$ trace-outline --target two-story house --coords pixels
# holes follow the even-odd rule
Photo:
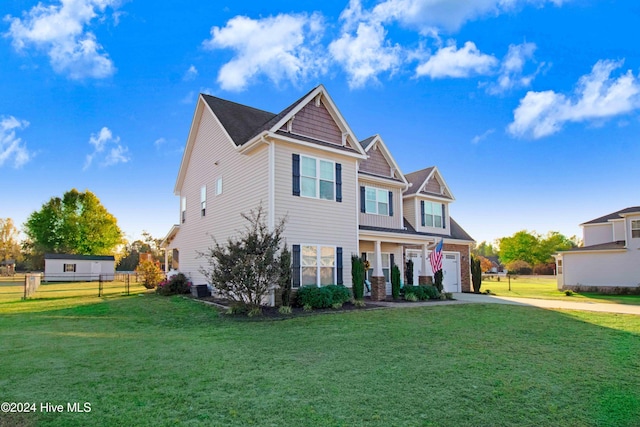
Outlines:
[[[430,247],[444,239],[445,290],[450,291],[470,291],[469,246],[474,241],[449,217],[449,204],[455,200],[436,167],[428,168],[405,176],[380,137],[376,135],[363,141],[357,139],[324,87],[320,85],[277,114],[267,112],[207,95],[199,96],[174,190],[180,201],[179,224],[174,225],[162,244],[173,251],[174,267],[190,276],[195,283],[206,283],[199,270],[207,262],[199,255],[212,245],[212,238],[222,242],[245,226],[242,215],[261,204],[266,213],[268,225],[273,227],[280,218],[287,217],[284,237],[292,252],[293,266],[293,286],[337,284],[351,285],[351,254],[363,254],[373,266],[368,273],[372,299],[383,299],[390,291],[390,268],[396,263],[403,273],[406,260],[414,258],[416,281],[427,283],[431,274],[427,259]]]
[[[614,287],[635,287],[640,286],[640,206],[623,209],[581,224],[583,231],[583,240],[584,246],[556,254],[557,285],[559,289],[575,289],[599,291],[605,292]]]

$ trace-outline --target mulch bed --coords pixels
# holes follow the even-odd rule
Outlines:
[[[365,307],[357,307],[351,302],[346,303],[339,309],[325,308],[327,309],[315,309],[310,311],[306,311],[301,307],[292,307],[292,314],[282,314],[278,311],[278,307],[262,306],[262,315],[248,318],[246,314],[224,314],[225,317],[234,319],[245,320],[279,320],[321,314],[336,313],[354,311],[362,311],[382,308],[386,306],[380,305],[365,299]],[[213,297],[202,297],[200,298],[193,298],[202,301],[212,303],[221,308],[230,308],[229,301]]]

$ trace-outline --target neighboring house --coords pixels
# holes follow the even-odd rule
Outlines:
[[[53,254],[44,254],[45,268],[43,281],[49,282],[60,281],[86,281],[113,280],[115,273],[115,256],[91,255]]]
[[[621,210],[581,224],[583,231],[583,238],[584,246],[566,251],[559,252],[556,256],[557,283],[559,289],[574,289],[606,291],[614,287],[636,287],[640,285],[640,206]]]
[[[7,259],[0,262],[0,275],[4,274],[5,275],[14,275],[15,271],[16,261],[12,259]]]
[[[199,96],[174,191],[180,199],[180,224],[174,225],[162,243],[166,253],[172,249],[175,268],[190,276],[195,283],[207,282],[200,270],[206,263],[200,254],[213,244],[212,237],[221,242],[234,235],[246,225],[240,213],[247,213],[261,204],[266,211],[268,226],[273,227],[278,219],[287,217],[284,237],[293,254],[293,286],[337,284],[351,285],[351,254],[366,256],[373,268],[367,273],[372,285],[372,299],[383,299],[390,291],[390,268],[397,263],[404,277],[405,259],[414,259],[416,282],[427,283],[432,275],[427,258],[430,246],[444,238],[444,282],[446,291],[470,291],[469,246],[474,240],[449,216],[449,207],[454,198],[436,167],[432,167],[404,176],[382,139],[378,135],[359,141],[321,84],[279,113],[274,114],[207,95]]]

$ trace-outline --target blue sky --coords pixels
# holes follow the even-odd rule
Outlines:
[[[456,197],[450,213],[478,242],[512,234],[520,229],[580,234],[579,223],[638,203],[640,112],[640,6],[635,1],[557,0],[394,0],[337,2],[285,1],[154,2],[146,0],[4,0],[0,6],[0,170],[3,184],[0,217],[11,217],[19,225],[52,196],[60,196],[71,187],[95,192],[131,241],[144,230],[162,238],[179,216],[179,204],[172,190],[199,91],[277,113],[318,83],[323,83],[359,139],[379,133],[405,173],[436,164]]]

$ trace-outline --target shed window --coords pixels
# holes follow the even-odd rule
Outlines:
[[[63,271],[66,272],[76,272],[76,264],[64,264],[63,267]]]

